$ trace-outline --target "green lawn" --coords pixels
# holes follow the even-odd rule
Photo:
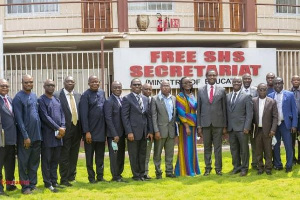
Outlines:
[[[263,175],[256,175],[256,171],[250,169],[248,176],[244,177],[229,174],[232,168],[231,161],[231,156],[229,152],[223,152],[223,170],[224,174],[221,178],[213,173],[207,177],[201,175],[194,177],[183,177],[172,179],[163,177],[162,181],[153,179],[147,182],[136,182],[131,180],[131,173],[128,158],[126,158],[125,170],[123,176],[130,183],[121,183],[109,182],[92,185],[88,183],[84,159],[80,159],[78,165],[78,171],[77,182],[73,184],[73,187],[60,190],[60,193],[54,194],[44,189],[42,180],[41,171],[38,172],[39,176],[38,186],[39,190],[33,194],[25,196],[20,193],[20,188],[16,191],[7,193],[10,195],[7,199],[59,199],[82,199],[86,200],[91,199],[178,199],[186,200],[185,199],[247,199],[300,199],[300,194],[299,190],[300,186],[300,166],[295,166],[292,172],[287,174],[283,171],[277,171],[273,170],[273,176]],[[111,178],[109,167],[109,159],[105,157],[105,179],[110,180]],[[204,168],[203,155],[201,152],[199,155],[201,171],[203,174]],[[150,176],[154,177],[155,175],[153,164],[151,160],[150,169]],[[0,199],[5,199],[1,196]]]

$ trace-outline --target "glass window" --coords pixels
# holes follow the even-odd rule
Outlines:
[[[12,5],[7,7],[7,13],[10,14],[17,14],[36,13],[49,13],[58,12],[58,4],[31,4],[27,5]],[[58,2],[58,0],[7,0],[7,4],[18,4],[23,3],[21,4],[28,3],[39,3],[54,2]]]
[[[171,2],[149,2],[131,3],[130,2],[128,3],[129,11],[137,11],[160,12],[168,12],[173,10],[173,3]]]
[[[298,10],[297,7],[292,7],[298,5],[299,5],[299,0],[276,0],[276,4],[283,4],[284,5],[277,6],[276,7],[276,13],[287,13],[294,14],[298,13],[297,10]],[[286,6],[284,6],[285,3]]]

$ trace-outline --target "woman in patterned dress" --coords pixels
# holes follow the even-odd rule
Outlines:
[[[192,93],[193,85],[191,79],[187,77],[183,77],[180,82],[180,93],[176,97],[176,103],[177,111],[179,119],[179,133],[178,142],[179,140],[178,149],[178,156],[175,168],[175,176],[194,176],[200,174],[200,170],[198,161],[197,148],[197,129],[196,125],[197,119],[196,113],[197,107],[197,102],[195,98]]]

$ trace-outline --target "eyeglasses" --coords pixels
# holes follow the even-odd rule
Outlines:
[[[138,86],[141,86],[141,84],[133,84],[131,85],[136,87]]]
[[[33,81],[25,81],[27,82],[22,82],[25,84],[33,84]]]

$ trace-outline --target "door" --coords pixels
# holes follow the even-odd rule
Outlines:
[[[82,12],[83,20],[83,32],[111,32],[112,28],[111,19],[111,0],[81,0],[83,1],[82,6],[83,14]]]
[[[209,0],[206,2],[195,2],[194,5],[194,12],[195,31],[222,31],[222,17],[221,10],[222,12],[221,5],[221,0]],[[208,1],[213,1],[211,2]],[[215,1],[220,1],[218,2]]]
[[[231,32],[240,32],[244,31],[244,12],[245,14],[243,0],[230,0],[230,28]]]

